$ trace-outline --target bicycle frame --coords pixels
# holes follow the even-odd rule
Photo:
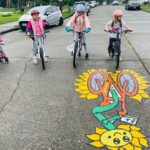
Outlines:
[[[77,47],[77,51],[79,54],[82,48],[82,32],[78,32],[79,36],[80,37],[76,40],[78,41],[75,41],[75,46]],[[74,49],[75,49],[75,48],[74,47]]]

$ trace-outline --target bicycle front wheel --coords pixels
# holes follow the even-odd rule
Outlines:
[[[40,57],[42,65],[43,70],[45,70],[45,66],[44,55],[43,50],[44,49],[40,48]]]
[[[120,68],[119,67],[120,59],[120,42],[118,41],[116,41],[115,52],[115,57],[116,69]]]
[[[76,68],[77,64],[76,56],[77,52],[78,44],[77,41],[75,44],[73,56],[73,67]]]

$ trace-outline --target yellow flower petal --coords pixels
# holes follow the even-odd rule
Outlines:
[[[107,146],[107,149],[110,150],[121,150],[119,148],[111,147]]]
[[[96,127],[95,133],[100,134],[100,135],[107,131],[106,129],[103,129]]]
[[[81,92],[84,91],[78,88],[74,90],[77,92]]]
[[[96,141],[100,140],[100,135],[96,134],[90,134],[92,135],[87,135],[88,138],[92,140]]]
[[[80,98],[86,98],[86,95],[81,95]]]
[[[127,150],[134,150],[134,147],[130,144],[128,144],[122,147],[123,148]]]
[[[133,125],[130,126],[131,130],[132,132],[132,130],[139,131],[142,129],[140,128],[139,128]]]
[[[98,95],[93,94],[89,93],[87,96],[87,98],[88,100],[98,98]]]
[[[84,74],[83,72],[84,77],[89,77],[89,75],[86,71]]]
[[[141,102],[142,98],[143,97],[139,94],[136,95],[132,97],[131,98],[135,99],[140,102]]]
[[[84,90],[88,90],[88,87],[86,86],[80,86],[79,89]]]
[[[134,150],[142,150],[142,148],[138,147],[134,147]]]
[[[84,80],[80,79],[76,79],[77,82],[82,82]]]
[[[142,138],[146,136],[141,133],[137,131],[131,131],[132,136],[138,138]]]
[[[140,147],[142,147],[138,138],[133,138],[131,143],[135,146]]]
[[[104,146],[100,141],[96,141],[89,144],[93,146],[94,146],[98,148],[100,148]]]
[[[143,93],[145,94],[141,94],[142,96],[142,97],[146,98],[150,98],[149,94]]]
[[[82,91],[82,94],[85,95],[89,94],[89,91]]]
[[[144,147],[148,147],[148,142],[146,138],[140,138],[139,141],[140,139],[140,144],[144,146]]]
[[[128,131],[130,131],[130,125],[120,125],[119,124],[118,129],[124,129]]]

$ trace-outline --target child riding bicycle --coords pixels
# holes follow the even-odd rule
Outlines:
[[[112,49],[113,43],[114,42],[116,41],[118,31],[120,34],[124,29],[122,28],[124,28],[131,32],[133,31],[122,19],[123,13],[120,9],[116,9],[113,13],[113,19],[108,22],[105,27],[105,31],[108,32],[109,32],[109,42],[108,51],[108,55],[105,57],[110,58],[112,58],[113,54],[114,53]],[[121,33],[120,35],[120,43],[121,41]],[[122,59],[120,56],[120,60]]]
[[[3,46],[4,44],[4,40],[2,35],[0,35],[0,62],[3,62],[4,59],[6,63],[9,63],[9,59],[8,58],[3,50],[2,44]]]
[[[44,27],[48,24],[46,22],[39,17],[40,12],[38,10],[34,10],[31,12],[32,18],[28,23],[26,30],[27,37],[28,36],[30,36],[32,38],[33,42],[33,63],[36,64],[38,63],[36,54],[37,52],[37,43],[40,43],[40,45],[43,49],[44,51],[44,45],[45,35],[45,31]],[[44,60],[47,61],[47,58],[45,56],[45,50],[44,52]]]
[[[78,39],[81,32],[82,38],[82,45],[84,46],[85,52],[85,58],[88,58],[89,57],[89,53],[87,48],[85,36],[85,32],[88,33],[89,33],[91,29],[89,20],[85,12],[85,6],[82,4],[78,4],[75,9],[76,12],[75,13],[68,22],[66,26],[66,31],[68,32],[72,31],[71,30],[70,26],[73,25],[73,33],[74,43],[77,42]]]

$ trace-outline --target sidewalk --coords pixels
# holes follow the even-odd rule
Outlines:
[[[16,21],[14,22],[8,23],[1,25],[0,26],[0,33],[3,34],[16,30],[18,30],[19,29],[18,24],[18,22]]]

